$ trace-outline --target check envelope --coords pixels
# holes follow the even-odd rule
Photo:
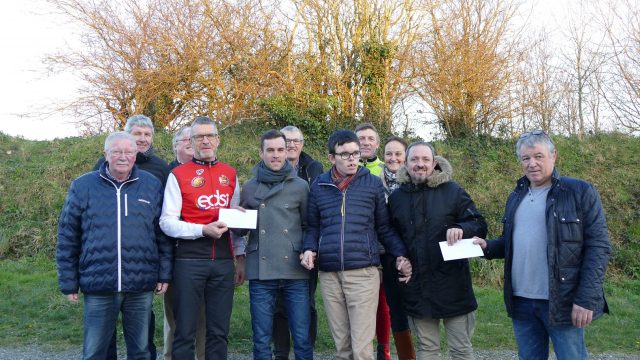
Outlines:
[[[257,210],[246,210],[245,212],[235,209],[221,208],[219,214],[219,221],[224,222],[229,228],[250,229],[255,229],[257,224]]]
[[[482,249],[479,245],[473,243],[473,239],[469,238],[470,239],[463,239],[456,242],[453,246],[449,246],[446,241],[440,242],[439,243],[442,254],[445,261],[467,258],[475,257],[479,257],[484,255]]]

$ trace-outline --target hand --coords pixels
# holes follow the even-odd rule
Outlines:
[[[77,304],[78,302],[78,294],[76,293],[72,293],[74,294],[70,294],[66,295],[68,301],[73,304]]]
[[[316,252],[310,251],[312,250],[308,250],[301,254],[301,265],[306,268],[306,269],[311,270],[314,268],[315,264]]]
[[[587,309],[573,303],[573,306],[571,314],[572,322],[574,326],[580,328],[584,328],[592,322],[593,318],[593,311]]]
[[[204,225],[202,230],[203,234],[207,236],[212,237],[215,239],[219,239],[228,229],[227,225],[223,222],[217,221]]]
[[[412,275],[412,266],[408,258],[401,256],[396,258],[396,267],[400,274],[399,279],[400,282],[408,283]]]
[[[459,228],[449,228],[447,231],[446,236],[447,242],[449,246],[451,246],[455,244],[455,243],[463,238],[463,230]]]
[[[473,239],[473,244],[475,244],[480,245],[480,246],[483,250],[486,249],[487,245],[487,243],[485,239],[480,238],[476,236],[475,236],[471,239]]]
[[[232,209],[238,210],[242,212],[246,212],[246,209],[241,206],[237,205],[233,205],[229,207]]]
[[[246,259],[245,256],[237,256],[236,259],[235,269],[234,282],[235,286],[239,286],[243,284],[245,279],[245,263]]]
[[[158,295],[163,294],[167,291],[169,284],[167,283],[157,283],[155,290],[155,294]]]

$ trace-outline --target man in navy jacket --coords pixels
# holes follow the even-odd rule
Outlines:
[[[503,222],[503,233],[497,240],[492,241],[476,238],[475,242],[483,248],[487,259],[505,258],[504,298],[508,314],[512,319],[520,359],[547,359],[549,350],[549,337],[553,342],[557,359],[587,359],[588,355],[584,340],[584,328],[608,310],[604,296],[603,283],[611,249],[605,216],[599,196],[594,186],[583,180],[560,176],[555,167],[557,151],[551,138],[544,131],[536,130],[522,135],[516,145],[516,154],[521,164],[524,174],[507,200]]]
[[[56,254],[60,290],[73,303],[78,301],[80,290],[84,295],[84,336],[83,359],[104,358],[115,327],[118,314],[122,312],[128,359],[149,359],[148,342],[149,321],[154,291],[158,294],[164,293],[171,279],[172,261],[172,246],[158,225],[162,204],[162,183],[151,174],[137,169],[135,162],[137,152],[135,138],[126,132],[117,132],[108,136],[105,142],[105,161],[98,170],[82,175],[71,184],[60,218]]]
[[[405,258],[406,250],[400,238],[390,226],[383,185],[379,177],[370,174],[368,169],[358,166],[360,155],[359,141],[355,133],[340,129],[331,135],[328,142],[329,159],[332,164],[332,168],[318,177],[311,187],[308,201],[307,226],[304,239],[302,265],[310,269],[318,266],[323,299],[330,328],[336,348],[336,359],[374,360],[372,343],[375,333],[376,312],[380,285],[380,272],[379,242],[383,243],[388,253],[396,257],[398,269],[403,273],[404,281],[409,279],[411,272],[410,262]]]

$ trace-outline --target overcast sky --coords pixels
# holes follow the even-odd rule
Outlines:
[[[33,116],[75,97],[78,83],[71,74],[48,74],[42,60],[46,54],[65,49],[77,42],[77,35],[62,21],[52,16],[47,10],[47,4],[42,0],[22,0],[20,1],[4,1],[0,8],[0,47],[2,51],[0,58],[0,131],[12,135],[19,135],[29,139],[40,140],[79,135],[71,119],[55,114],[45,118],[41,115]],[[564,18],[561,4],[567,4],[569,0],[530,0],[525,2],[525,12],[527,4],[533,7],[535,23],[544,23],[549,31]]]

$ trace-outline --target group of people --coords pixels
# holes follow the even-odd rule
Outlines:
[[[305,138],[294,125],[261,134],[258,161],[249,180],[241,186],[235,168],[219,161],[217,151],[221,140],[214,121],[202,115],[172,138],[176,160],[168,165],[153,153],[153,124],[147,116],[137,115],[129,118],[123,132],[112,132],[105,140],[104,159],[99,160],[94,171],[84,174],[72,182],[60,216],[56,256],[60,289],[71,302],[77,302],[82,291],[84,302],[83,359],[116,359],[116,320],[121,312],[128,359],[155,359],[153,293],[164,295],[164,359],[226,359],[234,288],[248,280],[254,359],[288,359],[291,347],[296,359],[312,359],[318,324],[315,300],[318,281],[328,324],[336,348],[335,359],[391,360],[391,334],[399,359],[437,359],[440,352],[440,323],[444,326],[452,359],[473,359],[472,339],[477,307],[468,259],[444,261],[439,242],[454,246],[459,240],[472,238],[483,250],[485,259],[505,258],[505,304],[512,321],[520,359],[547,359],[550,338],[558,359],[587,359],[583,328],[608,310],[602,287],[610,252],[607,226],[597,190],[586,181],[560,176],[555,166],[557,151],[549,135],[540,130],[522,134],[515,147],[524,174],[507,200],[501,237],[486,241],[487,224],[468,193],[452,179],[453,166],[427,142],[408,143],[395,135],[384,142],[382,159],[376,155],[381,142],[375,126],[363,122],[354,131],[338,130],[327,141],[329,169],[303,151]],[[230,228],[219,219],[220,209],[257,210],[256,228]]]

